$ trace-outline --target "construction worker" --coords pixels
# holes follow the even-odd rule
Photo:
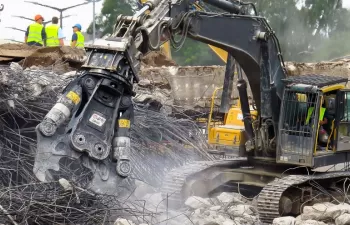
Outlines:
[[[325,102],[323,100],[323,103],[320,109],[319,118],[319,124],[322,126],[328,123],[328,114],[325,106]],[[314,108],[313,106],[308,108],[307,117],[305,123],[307,125],[308,125],[311,118],[313,114]]]
[[[44,18],[40,15],[36,15],[34,19],[35,21],[36,22],[30,25],[29,25],[25,34],[25,43],[28,45],[33,46],[31,45],[38,46],[43,46],[45,45],[46,35],[43,25]]]
[[[73,32],[71,44],[71,47],[82,48],[84,48],[84,37],[82,33],[81,32],[81,28],[82,28],[80,24],[76,24],[71,28],[73,28]]]
[[[49,47],[64,46],[64,42],[63,40],[64,38],[62,30],[58,25],[58,17],[53,17],[52,20],[52,24],[45,27],[46,36],[47,36],[46,42],[46,46]]]
[[[321,146],[325,147],[327,145],[329,137],[329,133],[323,127],[328,125],[328,114],[327,109],[325,105],[325,101],[323,99],[322,105],[320,109],[319,116],[319,123],[320,127],[319,128],[318,135],[317,150],[321,150]],[[308,108],[307,117],[305,123],[305,125],[308,125],[310,121],[310,120],[315,114],[314,109],[315,107],[313,106]]]

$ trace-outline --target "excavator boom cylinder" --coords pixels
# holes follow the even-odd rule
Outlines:
[[[221,9],[226,11],[230,13],[236,14],[240,14],[242,13],[242,9],[241,6],[237,6],[237,5],[229,1],[223,0],[203,0],[204,2]]]
[[[149,6],[150,11],[151,10],[155,8],[159,3],[161,3],[162,0],[147,0],[144,4]]]

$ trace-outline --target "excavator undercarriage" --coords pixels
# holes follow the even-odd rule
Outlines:
[[[347,201],[350,172],[349,163],[350,156],[348,142],[348,102],[347,91],[341,83],[347,82],[347,78],[332,77],[320,75],[307,75],[305,76],[297,76],[284,79],[286,86],[282,100],[278,131],[280,139],[275,144],[277,149],[275,153],[265,146],[250,152],[246,150],[245,158],[193,163],[172,171],[167,176],[162,186],[163,197],[167,199],[169,207],[179,207],[187,197],[194,195],[204,197],[211,197],[218,192],[235,190],[250,197],[257,196],[257,205],[261,222],[271,223],[274,218],[282,216],[297,215],[301,213],[304,206],[312,205],[318,202],[333,201],[343,202]],[[334,137],[331,132],[322,147],[317,146],[322,144],[318,137],[318,129],[312,129],[318,125],[317,115],[312,117],[310,124],[306,123],[308,108],[320,104],[325,98],[329,119],[333,115],[332,129]],[[314,168],[323,168],[321,167],[337,164],[337,170],[344,170],[339,172],[330,172],[324,168],[315,172]],[[255,143],[263,143],[263,135],[256,135]],[[337,132],[333,125],[339,123]],[[241,156],[237,151],[237,156]]]
[[[295,216],[300,214],[304,206],[312,205],[316,203],[325,202],[345,202],[349,195],[347,189],[350,184],[350,171],[345,171],[321,173],[310,171],[306,167],[294,168],[287,166],[281,166],[270,160],[249,163],[251,161],[243,158],[236,158],[236,159],[212,161],[195,162],[176,169],[167,174],[165,178],[161,189],[164,199],[167,199],[166,205],[175,209],[182,206],[188,196],[212,197],[221,192],[226,191],[236,191],[248,197],[252,197],[257,196],[257,207],[261,221],[267,223],[272,223],[273,219],[282,216]]]

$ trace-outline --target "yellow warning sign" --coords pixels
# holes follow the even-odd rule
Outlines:
[[[122,128],[130,128],[130,120],[124,119],[119,119],[118,124],[119,122],[119,127]]]
[[[80,98],[78,94],[72,91],[71,91],[65,96],[68,98],[76,105],[80,102]]]

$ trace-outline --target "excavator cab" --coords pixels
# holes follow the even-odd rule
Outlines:
[[[277,155],[276,159],[278,163],[282,163],[300,165],[311,167],[318,167],[342,163],[349,160],[350,156],[350,132],[348,132],[350,123],[349,116],[350,104],[350,90],[344,89],[345,85],[348,80],[346,78],[320,75],[303,75],[291,77],[284,79],[285,85],[284,93],[281,105],[277,149]]]

